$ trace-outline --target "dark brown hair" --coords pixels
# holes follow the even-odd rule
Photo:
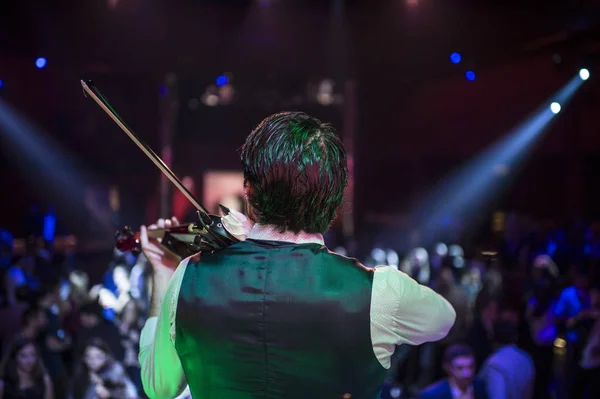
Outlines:
[[[273,115],[262,121],[248,137],[242,149],[242,162],[245,184],[249,184],[248,201],[255,212],[258,223],[275,225],[282,231],[317,233],[325,233],[336,215],[337,208],[342,204],[344,190],[348,181],[347,159],[342,141],[332,126],[302,112],[286,112]]]

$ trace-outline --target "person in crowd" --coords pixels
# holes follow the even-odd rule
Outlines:
[[[574,272],[574,284],[566,288],[561,292],[555,308],[555,316],[560,323],[561,321],[566,328],[567,336],[568,343],[580,343],[578,323],[587,318],[588,311],[591,306],[591,300],[589,290],[590,286],[589,275],[589,269],[585,266],[577,266]]]
[[[446,347],[454,343],[465,341],[472,321],[472,313],[466,292],[457,284],[454,270],[452,264],[451,258],[445,258],[450,261],[445,261],[440,270],[434,286],[435,291],[444,297],[452,305],[456,312],[456,322],[446,337],[438,342],[425,344],[433,348],[433,361],[429,364],[434,378],[430,378],[427,384],[442,377],[444,372],[442,361]],[[426,375],[425,371],[422,375]]]
[[[530,356],[515,345],[518,339],[518,326],[513,318],[504,318],[497,321],[494,325],[494,339],[496,350],[484,363],[479,374],[485,384],[490,399],[532,399],[534,391],[535,368]]]
[[[467,345],[461,344],[455,344],[447,347],[444,354],[443,363],[447,378],[424,390],[419,397],[421,399],[488,399],[488,395],[484,384],[482,380],[475,377],[476,364],[474,355],[472,351]]]
[[[4,229],[0,229],[0,270],[3,272],[13,265],[14,258],[14,237],[10,231]]]
[[[10,347],[7,352],[0,369],[0,399],[54,399],[52,382],[43,365],[34,341],[23,337],[12,342]]]
[[[480,268],[472,265],[464,275],[462,276],[460,284],[461,288],[465,291],[468,299],[469,307],[472,308],[480,291],[482,287],[482,273]]]
[[[526,306],[525,319],[529,325],[533,347],[532,355],[536,371],[535,390],[534,398],[549,399],[550,395],[548,386],[553,377],[554,343],[558,335],[558,328],[555,320],[556,296],[556,278],[558,274],[556,267],[547,255],[536,257],[533,270],[533,286]]]
[[[92,338],[85,346],[82,355],[82,361],[76,372],[73,382],[72,395],[74,399],[137,399],[137,394],[136,389],[128,377],[124,368],[120,363],[114,360],[106,343],[101,338]]]
[[[28,308],[23,314],[21,321],[21,330],[16,334],[15,339],[20,339],[25,338],[34,341],[38,341],[48,324],[48,320],[43,309],[35,305]]]
[[[43,361],[52,379],[56,398],[62,398],[66,396],[66,388],[68,384],[68,375],[63,356],[71,347],[72,342],[71,337],[67,335],[62,327],[60,316],[59,304],[60,296],[60,278],[57,276],[50,281],[45,282],[39,293],[38,305],[43,309],[46,316],[47,322],[46,328],[39,337],[39,345]]]
[[[0,308],[0,320],[2,320],[2,328],[0,328],[0,349],[6,349],[15,335],[19,333],[22,328],[21,321],[25,312],[26,312],[29,307],[28,303],[20,299],[16,299],[16,301],[10,304],[4,304],[6,305]]]
[[[76,353],[83,353],[85,345],[93,338],[102,338],[109,348],[115,360],[122,362],[124,358],[125,352],[121,342],[121,335],[119,331],[119,327],[114,323],[104,318],[102,306],[97,302],[89,302],[81,307],[79,311],[81,328],[78,332],[77,337]]]
[[[561,292],[556,305],[554,315],[560,329],[566,333],[567,348],[566,359],[561,375],[562,385],[566,391],[572,385],[577,371],[577,365],[585,343],[585,335],[591,328],[593,322],[598,312],[595,310],[591,309],[591,305],[589,271],[587,264],[574,265],[573,278],[573,285],[567,287]]]
[[[7,270],[5,280],[5,290],[9,304],[13,304],[17,303],[19,299],[28,296],[30,292],[40,289],[41,283],[37,272],[40,267],[39,263],[48,264],[48,259],[39,256],[35,237],[28,237],[25,242],[25,254],[14,264]]]
[[[596,310],[595,317],[589,319],[593,320],[592,328],[585,338],[585,343],[581,358],[576,370],[573,383],[571,384],[569,398],[576,399],[584,398],[587,390],[588,398],[600,398],[600,312],[596,312],[600,307],[600,286],[596,285],[590,292],[592,308]]]
[[[498,314],[498,300],[494,297],[490,296],[486,291],[482,290],[477,297],[475,305],[475,318],[470,327],[467,337],[467,341],[473,350],[475,356],[477,369],[479,369],[485,360],[493,351],[493,344],[494,340],[493,331],[493,326]]]
[[[135,385],[139,392],[143,392],[143,387],[140,372],[140,365],[138,357],[139,349],[139,342],[141,325],[141,321],[139,317],[138,305],[135,300],[130,300],[122,311],[119,329],[121,336],[121,344],[124,349],[124,358],[122,362],[126,370],[128,375]]]

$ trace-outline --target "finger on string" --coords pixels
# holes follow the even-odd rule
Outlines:
[[[158,226],[155,224],[153,224],[149,226],[148,229],[149,230],[154,230],[158,229]]]
[[[172,225],[175,226],[179,226],[180,223],[179,222],[177,218],[176,217],[172,217]]]
[[[160,228],[164,228],[165,226],[165,220],[166,219],[160,218],[157,223],[158,227]]]
[[[149,244],[148,239],[148,235],[146,226],[142,225],[140,229],[140,241],[142,248],[146,248],[148,245]]]
[[[164,222],[165,228],[167,228],[167,229],[171,227],[172,225],[172,221],[168,219],[167,218]]]

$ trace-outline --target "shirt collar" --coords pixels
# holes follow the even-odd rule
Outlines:
[[[471,383],[468,388],[466,392],[464,392],[451,380],[453,379],[449,379],[449,383],[453,399],[465,399],[469,398],[469,399],[474,397],[473,394],[474,393],[473,384]]]
[[[249,239],[269,241],[275,241],[290,242],[298,244],[303,244],[312,243],[324,245],[324,240],[322,235],[317,233],[315,234],[303,232],[298,233],[288,232],[280,233],[277,227],[272,225],[263,225],[256,223],[248,234],[247,238]]]

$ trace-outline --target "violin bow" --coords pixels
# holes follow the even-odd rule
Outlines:
[[[186,198],[201,212],[208,215],[209,213],[183,184],[179,179],[156,153],[152,150],[150,146],[137,136],[127,125],[121,116],[115,111],[106,98],[92,82],[80,80],[85,94],[92,98],[111,118],[145,154],[175,186],[179,190],[183,193]]]

